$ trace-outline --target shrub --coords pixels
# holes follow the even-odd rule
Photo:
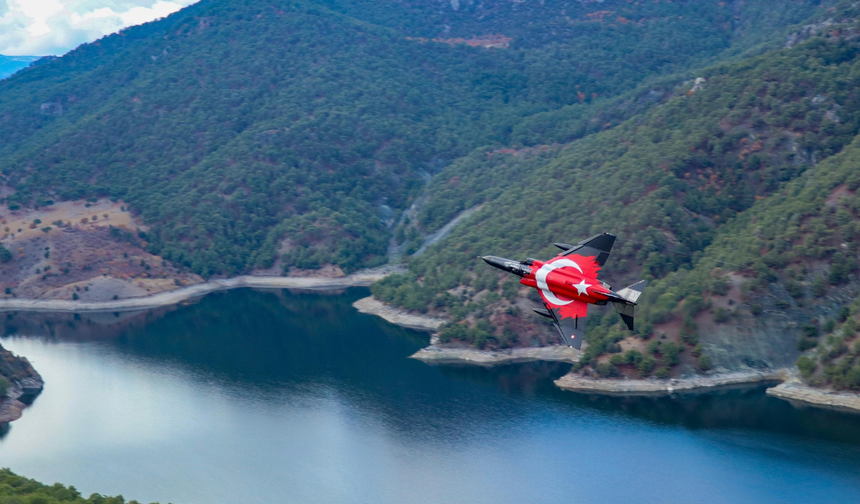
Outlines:
[[[796,299],[802,298],[804,294],[804,287],[798,282],[793,279],[788,279],[785,283],[786,290],[788,291],[789,295]]]
[[[439,334],[440,342],[446,343],[452,340],[466,340],[469,327],[464,323],[455,323],[451,324],[447,324],[443,326]]]
[[[692,294],[686,297],[684,304],[684,308],[687,313],[691,316],[695,316],[697,314],[703,309],[705,305],[703,297],[699,294],[695,293],[697,294]]]
[[[680,359],[679,354],[681,349],[675,342],[669,342],[662,346],[661,352],[663,357],[663,361],[669,366],[673,366],[679,363]]]
[[[814,348],[818,345],[818,341],[816,339],[803,337],[798,341],[798,350],[802,352]]]
[[[818,277],[813,281],[812,288],[812,292],[815,297],[818,298],[822,297],[826,291],[826,285],[823,277]]]
[[[714,280],[711,285],[711,291],[714,295],[719,296],[725,296],[729,291],[730,286],[727,280],[721,277]]]
[[[706,355],[701,355],[698,361],[698,366],[701,371],[707,371],[713,368],[712,363],[710,358]]]
[[[726,309],[722,307],[717,307],[714,314],[714,321],[717,323],[724,323],[730,321],[730,312]]]
[[[657,378],[661,379],[665,379],[669,377],[669,369],[665,366],[661,366],[656,370],[655,375]]]
[[[654,331],[654,327],[651,322],[647,322],[640,327],[642,328],[637,331],[640,335],[642,338],[647,339],[652,335]]]
[[[809,377],[815,369],[816,369],[817,365],[813,359],[807,356],[800,356],[796,362],[796,365],[804,377]]]
[[[4,377],[0,376],[0,397],[4,397],[7,394],[10,384],[9,380]]]
[[[662,323],[668,321],[672,315],[672,310],[677,306],[677,299],[674,293],[670,292],[666,292],[659,296],[651,312],[651,320],[656,323]]]
[[[628,364],[637,365],[643,360],[643,354],[639,351],[635,349],[630,349],[625,355],[625,359]]]
[[[595,370],[599,376],[605,378],[617,376],[620,374],[616,366],[609,363],[601,363],[596,366]]]
[[[684,320],[684,322],[680,330],[680,336],[682,340],[686,343],[693,345],[698,344],[699,336],[697,330],[697,324],[691,316],[687,315]]]
[[[641,377],[648,376],[653,370],[656,364],[655,360],[652,356],[648,355],[648,356],[643,357],[641,361],[636,366],[639,373]]]

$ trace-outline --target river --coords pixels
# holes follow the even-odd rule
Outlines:
[[[584,396],[556,389],[550,380],[567,372],[566,364],[524,364],[491,368],[426,365],[406,357],[428,342],[427,335],[398,328],[351,308],[351,302],[367,293],[363,288],[336,295],[245,291],[210,294],[197,304],[126,319],[127,315],[39,318],[29,313],[7,317],[2,345],[30,359],[46,380],[45,390],[0,439],[0,465],[41,481],[75,485],[83,493],[123,494],[127,499],[185,504],[270,503],[695,503],[860,502],[860,416],[797,407],[765,395],[761,387],[663,399]]]

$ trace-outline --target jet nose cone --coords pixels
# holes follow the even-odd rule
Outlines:
[[[512,262],[509,260],[494,256],[483,256],[482,259],[488,264],[492,266],[503,270],[508,271],[509,269],[506,264]]]
[[[482,260],[488,264],[496,267],[500,267],[501,266],[501,262],[498,257],[492,256],[481,256]]]

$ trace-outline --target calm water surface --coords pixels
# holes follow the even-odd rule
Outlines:
[[[102,323],[112,317],[46,320],[23,314],[7,319],[3,346],[29,358],[47,381],[45,391],[0,440],[0,465],[42,481],[71,483],[86,494],[96,491],[146,501],[197,503],[625,503],[860,502],[860,417],[795,407],[765,396],[760,388],[673,399],[627,399],[584,396],[555,389],[550,380],[566,372],[566,365],[532,364],[494,368],[431,366],[405,358],[427,342],[427,336],[388,325],[377,318],[356,313],[349,304],[367,291],[355,290],[336,296],[243,291],[210,295],[197,304],[112,325]]]

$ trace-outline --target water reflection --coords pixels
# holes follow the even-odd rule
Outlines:
[[[761,386],[671,398],[627,398],[580,395],[559,390],[551,382],[569,369],[562,363],[535,363],[487,368],[471,366],[429,366],[406,357],[428,342],[427,334],[403,330],[353,310],[350,303],[367,292],[358,288],[337,296],[244,290],[211,295],[190,306],[140,314],[48,317],[19,313],[5,319],[6,346],[29,357],[46,378],[46,390],[0,442],[1,464],[43,480],[69,482],[84,490],[126,494],[132,498],[183,502],[282,501],[286,494],[295,502],[554,502],[562,499],[604,502],[608,480],[618,501],[636,498],[645,502],[757,502],[795,500],[799,485],[817,489],[818,497],[844,498],[860,491],[860,418],[823,410],[796,409],[786,402],[764,396]],[[706,478],[716,469],[732,480],[716,488]],[[559,467],[577,462],[576,478],[558,478]],[[776,486],[782,490],[764,495],[754,488]]]

